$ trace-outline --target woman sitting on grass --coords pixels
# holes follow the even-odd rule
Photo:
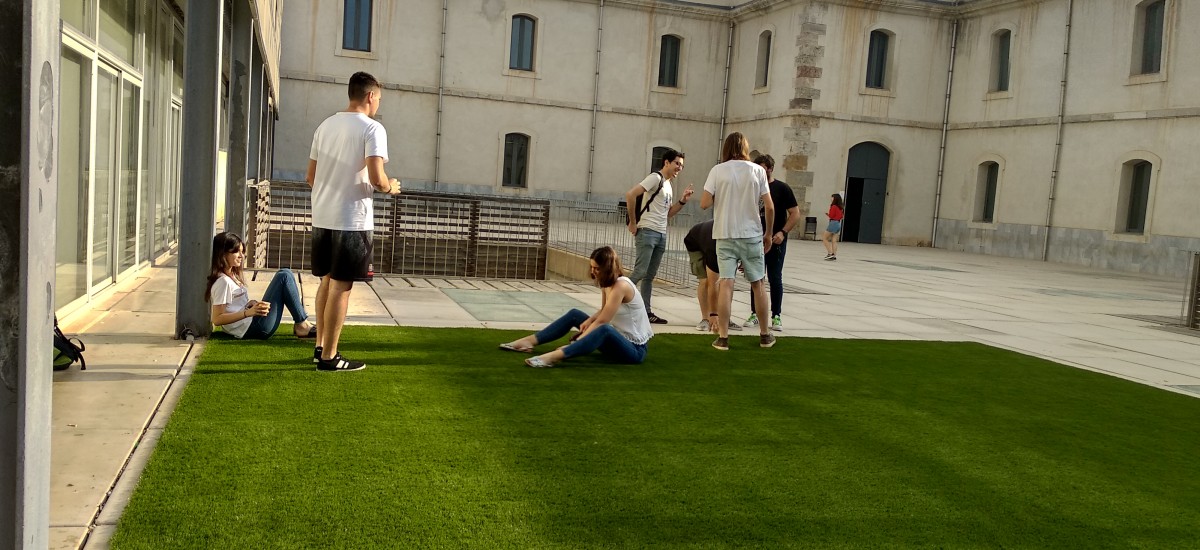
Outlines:
[[[574,308],[539,332],[500,346],[503,350],[531,353],[537,345],[554,341],[564,336],[574,327],[580,331],[571,337],[570,343],[548,353],[526,359],[527,366],[538,368],[552,367],[566,359],[587,354],[597,350],[605,357],[615,362],[629,364],[641,364],[646,357],[647,343],[653,335],[643,300],[635,285],[624,274],[616,253],[610,246],[595,249],[590,256],[590,276],[601,289],[602,304],[598,312],[590,316]]]
[[[273,303],[282,303],[289,311],[294,321],[294,334],[300,338],[315,338],[316,326],[307,321],[308,316],[304,307],[294,274],[288,269],[280,269],[269,284],[261,301],[248,300],[248,291],[242,275],[245,252],[242,239],[234,233],[224,232],[214,236],[211,267],[205,299],[212,304],[211,322],[236,338],[267,339],[276,332],[282,318],[282,308],[271,308]]]

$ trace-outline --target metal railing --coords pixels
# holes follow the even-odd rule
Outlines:
[[[547,200],[410,191],[396,196],[376,195],[374,199],[374,233],[372,266],[375,273],[446,277],[479,277],[541,280],[545,278],[550,228],[550,204]],[[254,208],[247,230],[248,265],[257,268],[288,268],[306,271],[310,266],[311,221],[311,193],[304,182],[264,182],[252,186],[247,195]]]
[[[1200,329],[1200,252],[1196,252],[1192,254],[1191,262],[1185,295],[1184,314],[1185,326],[1194,329]]]

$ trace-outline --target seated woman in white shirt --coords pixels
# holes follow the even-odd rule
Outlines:
[[[599,310],[590,316],[578,309],[571,310],[539,332],[499,346],[502,350],[531,353],[537,345],[552,342],[566,335],[575,327],[580,331],[572,336],[569,343],[545,354],[529,358],[525,362],[528,366],[538,368],[554,367],[562,361],[598,350],[605,358],[618,363],[641,364],[646,356],[648,342],[653,335],[642,298],[636,286],[624,274],[616,252],[609,246],[594,249],[590,257],[590,276],[601,289],[602,304]]]
[[[214,236],[211,267],[205,300],[212,304],[211,321],[225,332],[237,338],[267,339],[275,333],[280,323],[284,308],[290,312],[294,322],[294,334],[300,338],[316,338],[315,324],[309,322],[294,274],[289,269],[280,269],[269,284],[262,299],[258,301],[249,300],[248,291],[242,275],[245,251],[242,239],[234,233],[224,232]]]

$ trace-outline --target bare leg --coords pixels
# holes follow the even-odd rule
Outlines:
[[[710,291],[709,280],[706,278],[698,281],[697,290],[697,298],[701,313],[701,317],[702,321],[708,319],[708,315],[711,311],[709,297]]]
[[[565,354],[562,350],[567,346],[562,346],[552,351],[537,357],[549,364],[555,364],[565,359]]]
[[[751,284],[751,291],[755,301],[755,312],[758,318],[760,330],[760,335],[770,333],[770,310],[769,299],[764,281],[761,279]]]
[[[531,350],[539,344],[536,337],[536,333],[535,333],[508,343],[509,346],[519,349],[529,349]]]
[[[325,304],[328,294],[328,284],[331,278],[327,275],[322,277],[320,282],[315,300],[315,306],[316,318],[319,322],[318,325],[324,325],[323,318],[323,313],[325,309]],[[319,326],[317,337],[315,343],[315,347],[323,347],[324,337],[325,332],[323,327]]]
[[[734,288],[734,278],[721,278],[719,285],[719,296],[717,304],[718,320],[719,325],[718,330],[719,337],[724,338],[728,338],[728,333],[731,310],[731,304]]]
[[[707,299],[709,308],[706,314],[711,324],[710,328],[714,334],[718,332],[717,324],[712,317],[711,313],[717,313],[718,309],[717,305],[720,293],[720,282],[719,275],[710,269],[706,269],[707,279],[706,277],[708,295]]]
[[[327,296],[324,309],[318,325],[321,335],[320,340],[324,343],[322,353],[322,360],[330,360],[337,354],[340,335],[344,324],[353,283],[352,281],[341,281],[330,279],[328,283]]]
[[[830,242],[831,234],[829,231],[824,231],[822,235],[822,241],[825,248],[828,254],[834,254],[836,249],[832,247]]]
[[[837,244],[838,234],[831,234],[830,240],[832,246],[831,253],[836,257],[837,251]]]

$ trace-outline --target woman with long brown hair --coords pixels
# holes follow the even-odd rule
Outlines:
[[[830,221],[822,235],[822,240],[827,252],[825,260],[832,261],[836,260],[838,234],[840,233],[844,214],[842,197],[838,192],[832,195],[832,201],[827,215]]]
[[[237,338],[267,339],[275,333],[279,326],[284,308],[288,309],[294,321],[294,334],[300,338],[312,338],[316,336],[316,326],[307,321],[308,316],[305,310],[294,274],[288,269],[280,269],[274,276],[260,301],[249,300],[247,287],[242,275],[245,256],[245,248],[242,239],[234,233],[224,232],[214,236],[210,271],[205,298],[212,306],[210,319],[213,324],[222,327],[223,331]],[[284,306],[272,308],[276,304]]]
[[[573,309],[537,333],[500,345],[502,350],[531,353],[537,345],[559,340],[574,328],[580,330],[571,337],[569,343],[545,354],[529,358],[525,362],[528,366],[538,368],[554,367],[563,360],[600,350],[602,356],[614,362],[629,364],[641,364],[646,357],[647,343],[653,335],[641,295],[630,279],[625,276],[616,252],[608,245],[594,250],[589,259],[591,277],[601,290],[601,307],[595,314],[589,315],[578,309]]]

